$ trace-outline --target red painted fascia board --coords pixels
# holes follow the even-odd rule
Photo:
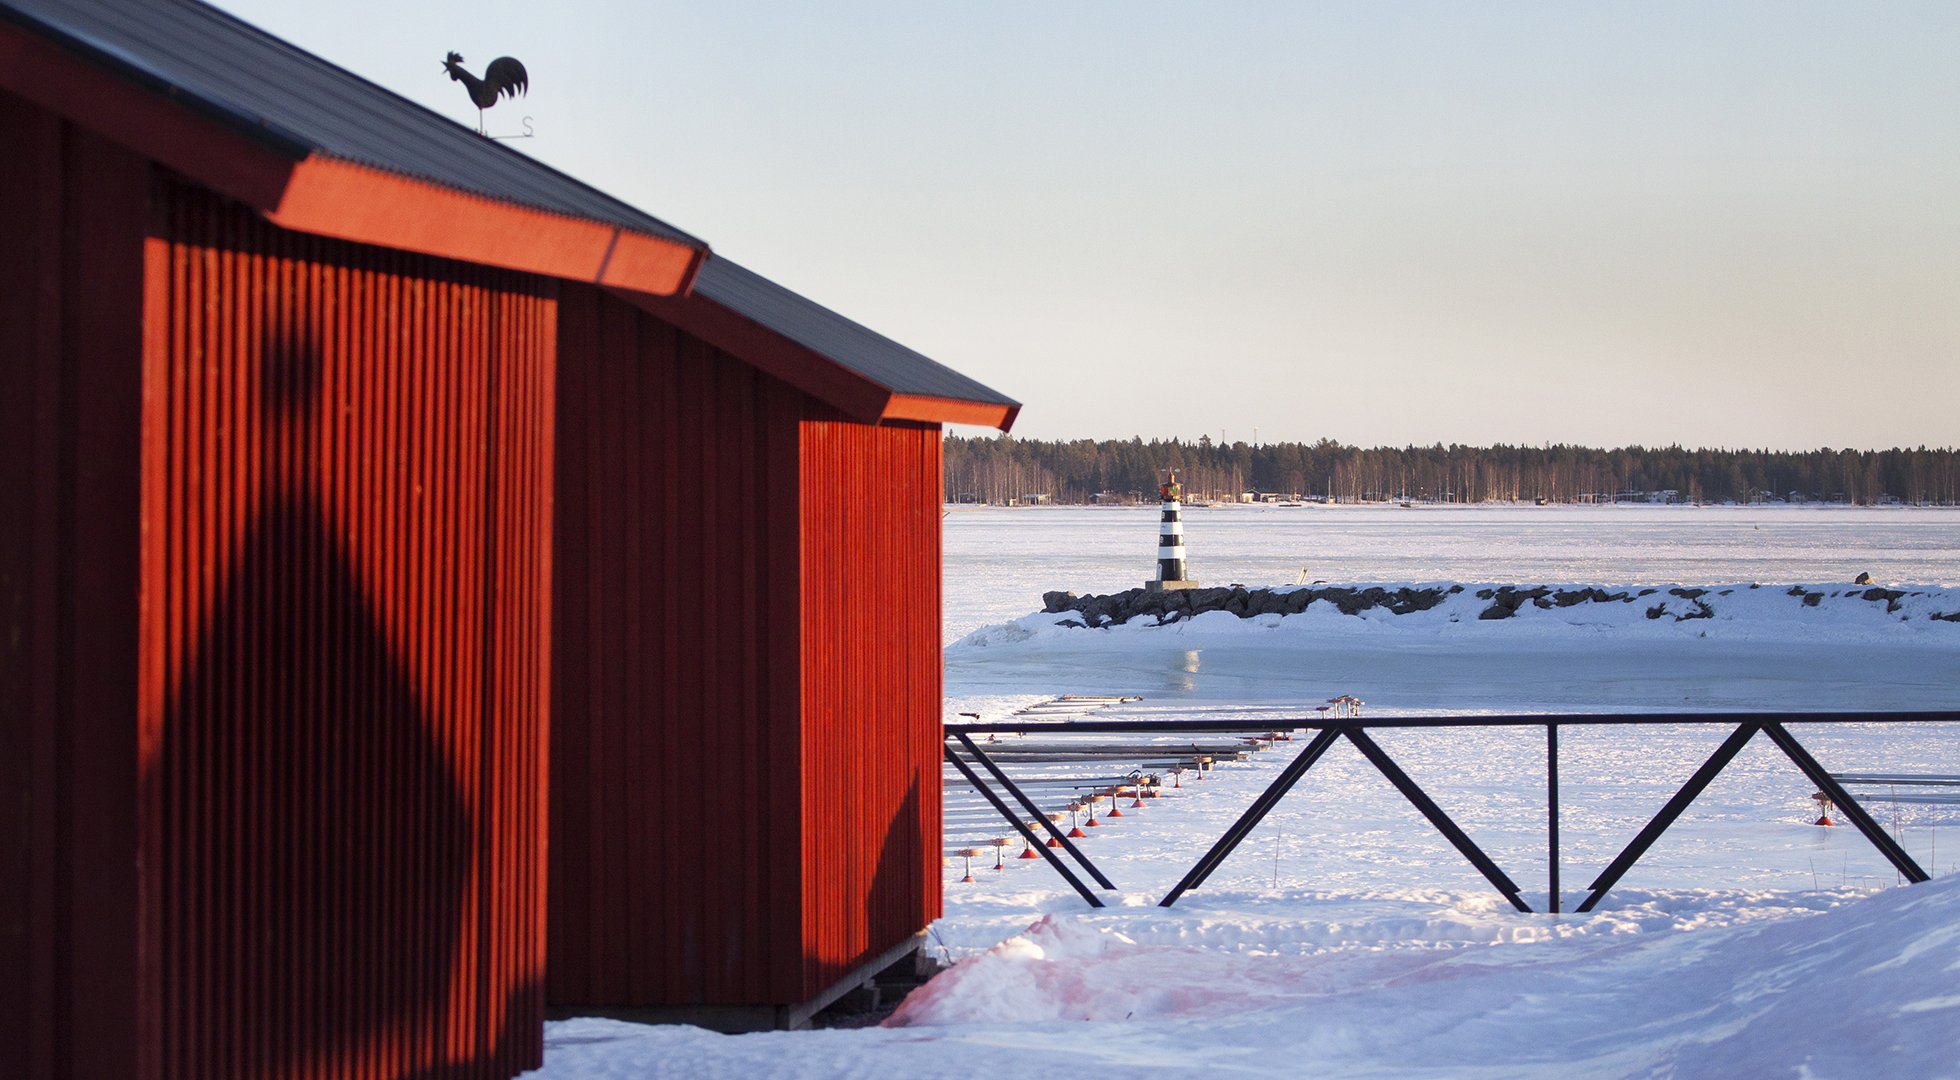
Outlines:
[[[704,248],[596,222],[507,203],[318,154],[297,157],[228,129],[164,94],[139,86],[24,28],[0,22],[0,87],[111,139],[218,192],[249,205],[282,227],[361,243],[661,295],[686,294],[706,257]]]
[[[973,402],[923,395],[893,394],[882,415],[885,420],[909,420],[994,427],[1003,432],[1009,432],[1021,406]]]
[[[573,218],[477,196],[341,160],[314,155],[297,164],[276,206],[263,208],[269,221],[293,230],[551,276],[662,295],[685,293],[706,256],[705,249],[589,220]]]

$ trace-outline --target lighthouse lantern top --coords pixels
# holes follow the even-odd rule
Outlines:
[[[1164,501],[1181,501],[1181,485],[1178,480],[1176,468],[1166,468],[1158,470],[1160,482],[1159,489],[1160,498]]]

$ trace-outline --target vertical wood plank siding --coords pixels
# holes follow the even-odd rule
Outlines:
[[[795,429],[802,399],[792,388],[597,290],[566,285],[561,301],[554,633],[549,995],[553,1004],[596,1006],[745,1004],[797,1001],[799,886]]]
[[[0,746],[0,1075],[11,1077],[508,1077],[541,1061],[543,941],[543,760],[547,701],[555,299],[544,281],[289,234],[15,98],[0,93],[0,241]]]
[[[547,702],[555,298],[540,279],[287,233],[199,189],[167,182],[159,188],[159,238],[150,242],[146,432],[144,642],[159,677],[145,683],[142,731],[159,746],[154,770],[162,804],[161,971],[165,1076],[508,1076],[541,1062],[543,851],[541,776]]]
[[[509,1076],[541,1061],[543,850],[541,774],[547,698],[555,298],[539,279],[287,233],[197,188],[161,185],[159,235],[149,246],[146,522],[145,641],[159,674],[143,704],[142,727],[159,746],[155,769],[162,806],[162,1005],[166,1076]]]
[[[802,548],[802,777],[804,997],[813,996],[865,960],[926,927],[940,912],[941,532],[941,441],[937,424],[855,424],[812,402],[801,426]]]
[[[141,474],[143,249],[150,181],[148,163],[10,94],[0,96],[0,352],[0,1077],[150,1078],[156,1075],[155,987],[136,963],[153,946],[151,881],[138,874],[148,796],[139,781],[138,702],[139,480]]]
[[[939,913],[939,430],[931,425],[858,425],[665,323],[590,289],[566,287],[561,303],[552,773],[549,998],[562,1006],[792,1005],[812,998],[864,960],[923,928]]]

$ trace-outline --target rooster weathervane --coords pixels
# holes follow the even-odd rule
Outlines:
[[[481,79],[475,76],[461,66],[464,60],[460,53],[449,51],[442,66],[452,80],[463,83],[472,101],[479,109],[479,135],[489,136],[484,124],[483,111],[497,104],[501,97],[515,97],[528,92],[528,74],[522,62],[507,56],[490,61]]]

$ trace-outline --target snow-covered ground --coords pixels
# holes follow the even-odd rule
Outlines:
[[[1052,914],[918,991],[885,1028],[723,1037],[691,1028],[651,1028],[597,1019],[550,1025],[547,1076],[642,1077],[1302,1076],[1435,1077],[1941,1077],[1959,1073],[1960,877],[1875,894],[1645,894],[1623,899],[1621,909],[1585,919],[1520,916],[1420,895],[1341,903],[1345,921],[1333,926],[1309,904],[1275,906],[1254,895],[1228,916],[1126,909],[1104,915]]]
[[[1041,860],[947,874],[947,914],[933,929],[934,947],[959,964],[919,993],[882,1029],[736,1036],[585,1020],[550,1025],[545,1077],[964,1076],[975,1072],[1374,1076],[1960,1076],[1960,807],[1899,801],[1866,788],[1867,805],[1936,879],[1909,889],[1851,828],[1817,829],[1810,785],[1766,739],[1757,738],[1593,914],[1518,915],[1351,749],[1338,744],[1207,883],[1167,910],[1154,903],[1299,748],[1298,741],[1229,764],[1101,830],[1085,846],[1120,888],[1091,912]],[[1106,592],[1133,587],[1152,569],[1155,509],[956,512],[947,518],[947,710],[995,718],[1060,693],[1142,694],[1126,714],[1300,716],[1336,693],[1364,697],[1368,714],[1737,709],[1950,709],[1960,705],[1960,624],[1925,618],[1960,606],[1960,513],[1903,509],[1553,508],[1412,510],[1310,507],[1197,511],[1186,516],[1193,574],[1209,583],[1292,584],[1300,572],[1336,583],[1465,581],[1465,591],[1429,613],[1347,616],[1318,604],[1301,615],[1241,620],[1224,612],[1173,625],[1086,630],[1034,612],[1045,589]],[[1376,739],[1521,885],[1534,908],[1546,907],[1543,730],[1379,731]],[[1712,728],[1566,729],[1561,743],[1561,893],[1569,910],[1597,871],[1728,732]],[[1960,773],[1960,733],[1948,726],[1840,727],[1799,728],[1803,743],[1833,771]],[[1713,618],[1646,617],[1654,601],[1521,611],[1511,620],[1477,620],[1479,582],[1716,586]],[[1918,587],[1898,608],[1848,595],[1859,571],[1890,587]],[[1793,582],[1828,594],[1812,607],[1787,592]]]

